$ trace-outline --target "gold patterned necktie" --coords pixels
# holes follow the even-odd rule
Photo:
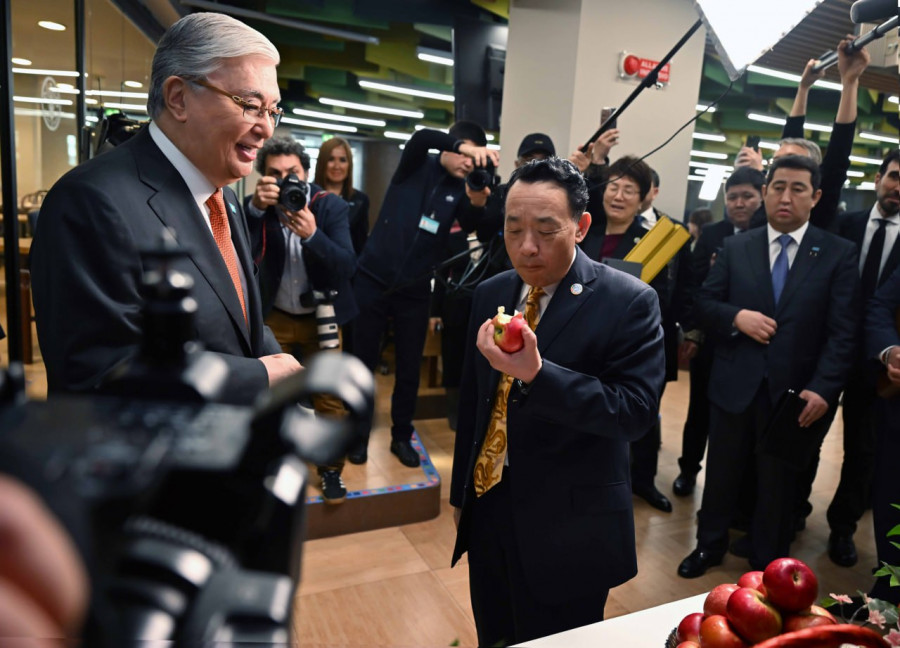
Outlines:
[[[500,481],[507,451],[507,403],[513,379],[508,374],[502,374],[496,392],[490,423],[475,465],[473,478],[476,495],[480,497]],[[527,298],[524,317],[532,331],[536,328],[540,312],[539,301],[544,292],[541,287],[531,287]]]
[[[240,302],[245,321],[247,322],[247,314],[243,292],[234,249],[231,239],[230,227],[226,212],[222,189],[218,188],[205,203],[210,211],[210,220],[213,236],[225,263]]]

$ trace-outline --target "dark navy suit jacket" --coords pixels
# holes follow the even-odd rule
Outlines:
[[[653,290],[635,278],[591,260],[579,249],[574,263],[557,288],[537,326],[538,349],[544,362],[541,371],[527,389],[515,380],[508,398],[508,459],[516,477],[510,484],[515,532],[524,569],[534,596],[558,603],[622,583],[637,573],[629,466],[629,442],[641,437],[656,419],[664,372],[664,353],[658,301]],[[463,508],[453,559],[454,564],[469,547],[469,512],[473,497],[473,468],[489,422],[500,373],[492,369],[475,345],[477,329],[503,305],[512,313],[524,284],[514,271],[506,271],[482,283],[475,291],[462,380],[450,499],[452,505]]]

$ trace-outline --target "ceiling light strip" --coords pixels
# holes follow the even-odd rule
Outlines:
[[[387,124],[384,120],[380,120],[357,117],[353,117],[298,108],[294,108],[291,112],[297,115],[322,119],[326,119],[341,122],[379,127],[383,127]]]
[[[424,117],[424,113],[420,111],[385,107],[358,103],[324,97],[320,97],[319,100],[322,104],[352,109],[361,111],[421,119]]]
[[[286,117],[282,117],[281,123],[320,129],[328,131],[333,131],[351,133],[355,133],[359,131],[356,127],[330,123]]]
[[[456,99],[450,94],[434,91],[382,82],[365,79],[359,79],[359,86],[368,89],[410,96],[434,99],[443,101],[452,102]]]

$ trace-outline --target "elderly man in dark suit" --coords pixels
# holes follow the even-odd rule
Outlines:
[[[875,457],[875,437],[873,416],[875,400],[874,384],[863,362],[857,362],[853,368],[844,390],[842,399],[844,431],[843,444],[844,456],[839,484],[827,512],[827,517],[831,531],[828,548],[831,560],[840,566],[851,566],[857,562],[858,557],[853,538],[857,523],[870,503],[870,486]],[[837,222],[837,233],[855,244],[860,258],[859,269],[864,305],[880,285],[900,264],[900,153],[894,148],[884,159],[879,171],[875,176],[876,202],[870,209],[841,215]]]
[[[872,505],[877,555],[880,568],[884,563],[895,566],[900,565],[900,550],[888,535],[890,530],[900,525],[900,511],[894,506],[900,503],[897,493],[896,463],[900,453],[900,397],[895,395],[891,398],[877,398],[875,404],[876,446]],[[900,329],[898,325],[900,310],[900,268],[897,268],[883,283],[870,301],[866,316],[864,353],[872,363],[880,363],[886,379],[895,391],[900,389]],[[890,586],[890,575],[881,573],[869,595],[900,605],[900,589]]]
[[[699,519],[697,548],[677,567],[680,577],[700,577],[708,568],[721,562],[728,544],[728,528],[748,460],[756,462],[757,492],[750,534],[750,564],[756,569],[764,568],[772,559],[788,554],[793,533],[792,523],[800,472],[809,464],[810,456],[787,458],[757,447],[775,406],[788,390],[794,390],[805,403],[800,414],[783,418],[782,434],[801,439],[814,448],[824,437],[830,418],[825,415],[834,408],[853,360],[859,309],[857,258],[853,244],[808,224],[810,211],[820,197],[818,165],[807,157],[783,156],[770,165],[763,196],[769,224],[743,235],[729,237],[695,300],[699,319],[722,338],[716,344],[710,382],[711,420],[706,479]]]
[[[137,354],[141,338],[141,279],[145,268],[138,250],[152,246],[165,226],[171,228],[189,256],[178,268],[194,277],[192,295],[198,305],[194,323],[194,337],[228,364],[229,378],[221,398],[232,403],[249,403],[270,384],[300,369],[298,361],[282,351],[263,322],[247,230],[237,197],[225,186],[251,173],[257,151],[272,134],[280,115],[276,68],[280,55],[265,36],[223,14],[197,13],[178,20],[161,39],[153,61],[148,109],[153,121],[129,141],[70,171],[55,184],[44,201],[31,255],[36,321],[51,392],[94,390]]]
[[[644,434],[656,419],[665,363],[658,301],[653,290],[635,278],[590,260],[577,246],[590,226],[585,182],[572,163],[552,158],[528,163],[512,174],[506,201],[504,239],[514,268],[481,284],[475,292],[461,391],[450,500],[457,512],[458,533],[452,564],[468,551],[471,596],[480,646],[515,643],[601,620],[609,588],[627,581],[637,573],[629,476],[629,442]],[[524,330],[524,348],[508,355],[494,343],[491,319],[499,307],[522,310],[531,327]]]

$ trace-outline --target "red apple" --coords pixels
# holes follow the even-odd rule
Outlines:
[[[687,615],[678,625],[676,633],[676,639],[680,642],[699,642],[699,632],[700,626],[704,618],[704,614],[699,612]]]
[[[801,629],[836,624],[837,622],[831,613],[826,609],[816,605],[812,605],[809,609],[785,617],[784,622],[784,632],[791,632]]]
[[[749,587],[761,592],[765,596],[767,593],[763,581],[763,571],[750,571],[743,574],[737,582],[738,586],[743,587]]]
[[[782,618],[780,614],[770,602],[766,600],[758,590],[747,587],[741,587],[730,596],[727,603],[727,617],[740,636],[753,644],[761,642],[780,633],[782,628]]]
[[[713,615],[708,617],[702,622],[700,630],[700,648],[748,648],[749,645],[737,634],[725,616],[721,615]]]
[[[717,586],[711,590],[704,602],[703,609],[706,616],[719,615],[726,615],[726,610],[727,602],[732,593],[740,587],[736,584],[731,583],[727,584],[722,584]]]
[[[700,648],[699,643],[692,641],[683,641],[676,646],[676,648]]]
[[[516,311],[513,317],[505,313],[505,307],[499,306],[497,315],[492,320],[494,331],[493,337],[494,341],[500,349],[507,353],[514,353],[522,349],[524,345],[522,334],[523,329],[528,326],[521,312]]]
[[[818,584],[816,576],[806,564],[795,558],[786,557],[773,560],[765,569],[763,579],[768,598],[776,607],[785,612],[798,612],[809,607],[815,602],[818,592]]]

